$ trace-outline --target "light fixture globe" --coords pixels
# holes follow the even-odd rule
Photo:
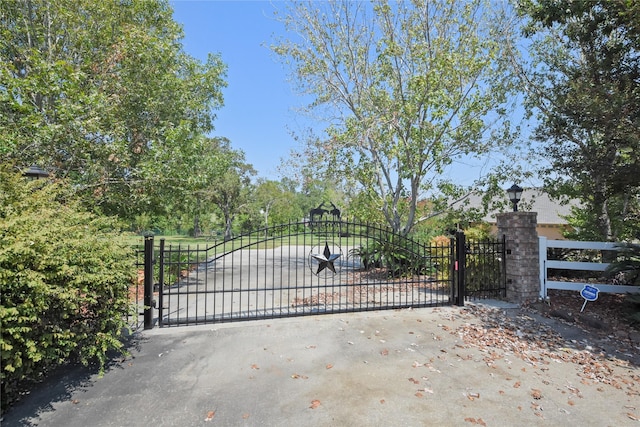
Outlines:
[[[522,193],[523,193],[523,189],[519,186],[515,184],[513,184],[510,188],[506,190],[510,201],[513,203],[513,211],[517,213],[517,205],[521,199]]]

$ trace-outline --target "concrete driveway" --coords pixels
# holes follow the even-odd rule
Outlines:
[[[131,342],[131,356],[114,362],[102,378],[82,368],[70,368],[56,375],[28,395],[2,419],[2,426],[247,426],[540,426],[640,426],[640,370],[635,359],[621,354],[605,354],[598,340],[554,322],[541,323],[520,309],[471,306],[329,315],[191,327],[156,329],[135,334]]]

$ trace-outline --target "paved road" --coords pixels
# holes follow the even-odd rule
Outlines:
[[[593,357],[601,350],[579,333],[564,340],[520,310],[446,307],[442,308],[318,316],[205,326],[157,329],[139,333],[133,338],[130,357],[114,363],[102,378],[78,368],[63,372],[31,393],[5,416],[1,426],[35,425],[52,427],[119,426],[441,426],[533,426],[638,426],[640,413],[640,368],[619,354],[612,361]],[[505,320],[507,311],[514,322]]]

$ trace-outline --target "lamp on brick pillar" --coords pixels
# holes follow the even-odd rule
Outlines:
[[[517,205],[521,199],[522,193],[523,193],[523,189],[514,183],[510,188],[506,190],[509,197],[509,199],[513,204],[513,212],[518,212]]]

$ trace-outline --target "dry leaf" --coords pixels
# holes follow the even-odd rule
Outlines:
[[[518,380],[514,385],[513,387],[515,388],[519,388],[521,385],[521,384]]]
[[[212,421],[215,415],[215,411],[209,411],[207,414],[207,416],[204,421]]]
[[[419,384],[419,381],[413,378],[411,378],[407,379],[411,382],[415,384]]]
[[[316,399],[317,400],[312,400],[311,403],[310,407],[311,409],[315,409],[320,406],[321,402],[320,401]]]
[[[419,398],[423,397],[423,394],[421,392],[417,392],[416,391],[415,396]]]
[[[247,413],[246,413],[242,415],[243,420],[244,419],[248,419],[250,415]]]
[[[317,347],[314,345],[309,345],[305,347],[308,349],[314,349]]]
[[[575,402],[572,400],[568,400],[568,405],[573,406],[575,405]]]
[[[296,374],[293,374],[290,376],[294,379],[308,379],[308,376]]]
[[[383,400],[382,398],[380,401],[381,404],[384,404],[385,402],[384,398]]]
[[[78,404],[79,402],[79,400],[75,399],[73,400],[72,401],[73,404]]]
[[[333,365],[331,364],[327,364],[326,367],[327,371],[328,369],[332,369],[333,367]]]
[[[379,353],[383,356],[387,356],[389,353],[388,349],[384,349]]]
[[[532,389],[531,394],[532,397],[537,400],[541,399],[542,397],[541,391],[537,389]]]
[[[631,419],[635,421],[638,421],[639,419],[635,414],[631,413],[627,413],[627,416]]]
[[[259,365],[253,364],[251,365],[251,369],[255,370],[259,370],[260,368],[257,366]]]
[[[497,392],[501,395],[504,395],[506,393],[502,390],[500,390]]]

